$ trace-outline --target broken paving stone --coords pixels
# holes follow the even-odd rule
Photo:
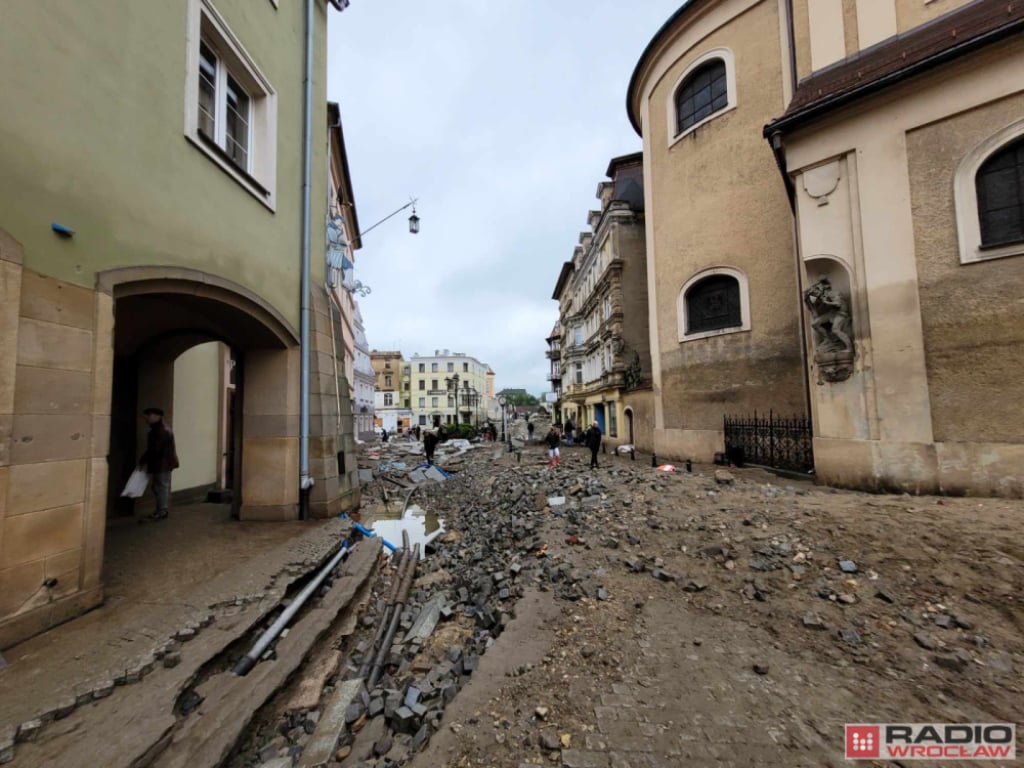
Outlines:
[[[875,592],[875,597],[887,603],[891,604],[895,603],[895,599],[893,595],[885,590],[880,589]]]
[[[24,722],[17,728],[16,737],[16,742],[29,742],[33,741],[43,726],[42,720],[37,718]]]
[[[969,655],[964,651],[958,651],[957,653],[951,654],[938,654],[933,657],[936,664],[941,667],[952,671],[961,672],[965,670],[969,665],[971,660]]]
[[[953,618],[953,617],[947,614],[939,614],[934,617],[934,623],[941,628],[946,629],[953,629],[956,623]]]
[[[827,629],[827,626],[822,618],[818,614],[812,613],[808,613],[803,616],[802,622],[804,627],[810,629],[821,631]]]
[[[363,714],[365,710],[365,707],[362,701],[352,701],[346,708],[345,713],[345,721],[348,726],[356,722]]]
[[[561,743],[559,739],[559,735],[553,731],[547,730],[541,732],[539,738],[541,746],[548,751],[555,751],[561,749]]]
[[[677,577],[666,571],[660,568],[656,568],[652,573],[652,577],[660,581],[667,582],[676,581]]]
[[[180,652],[175,651],[166,653],[162,659],[162,663],[165,668],[175,668],[181,661],[181,656]]]
[[[719,485],[733,485],[735,482],[735,478],[730,472],[723,470],[716,470],[714,473],[714,480]]]
[[[416,716],[410,708],[403,706],[396,709],[391,719],[391,724],[394,731],[398,733],[411,734],[415,732],[416,728]]]
[[[844,573],[852,574],[858,572],[858,566],[854,561],[850,560],[840,560],[838,563],[840,570]]]
[[[846,643],[852,645],[860,645],[862,641],[859,635],[856,631],[847,629],[849,630],[841,630],[839,634],[841,640]]]
[[[937,645],[934,639],[930,634],[923,632],[918,632],[913,635],[914,641],[921,647],[927,650],[936,650]]]

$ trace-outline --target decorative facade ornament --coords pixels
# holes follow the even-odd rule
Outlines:
[[[819,371],[819,384],[844,381],[853,374],[854,347],[851,335],[851,317],[849,299],[834,289],[828,277],[820,276],[817,282],[804,292],[804,299],[811,315],[811,327],[815,337],[815,362]]]
[[[624,373],[624,385],[626,390],[634,390],[640,387],[642,383],[643,376],[639,352],[634,351],[632,361],[630,365]]]

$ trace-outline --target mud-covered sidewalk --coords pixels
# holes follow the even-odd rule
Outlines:
[[[456,482],[433,500],[451,532],[478,523],[481,506],[519,521],[536,550],[525,556],[522,541],[494,540],[494,549],[505,553],[504,567],[518,563],[516,616],[481,660],[480,670],[445,713],[439,731],[413,766],[512,766],[556,763],[574,768],[625,768],[641,766],[844,766],[844,722],[1024,722],[1021,671],[1024,667],[1022,501],[869,495],[828,489],[750,469],[715,474],[715,467],[694,467],[694,473],[660,473],[639,461],[603,456],[599,471],[586,469],[589,453],[563,449],[563,468],[547,470],[540,448],[527,446],[520,456],[477,450]]]

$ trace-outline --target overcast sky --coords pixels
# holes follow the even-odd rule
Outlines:
[[[557,303],[550,298],[563,261],[570,259],[610,158],[640,150],[640,140],[628,123],[624,105],[628,79],[645,45],[682,0],[521,0],[512,3],[493,0],[354,0],[343,13],[330,12],[328,97],[340,104],[359,220],[364,230],[415,195],[421,222],[420,235],[408,234],[408,210],[367,235],[356,257],[356,277],[373,289],[360,303],[371,348],[400,350],[407,357],[446,348],[476,356],[497,371],[497,388],[522,387],[535,394],[548,390],[545,340],[557,317]]]

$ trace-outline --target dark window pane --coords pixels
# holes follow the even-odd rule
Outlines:
[[[976,177],[976,185],[982,241],[982,245],[993,246],[1024,240],[1024,139],[1019,139],[989,158],[980,168]]]
[[[677,92],[675,98],[677,123],[676,130],[679,134],[717,111],[726,107],[728,103],[727,84],[725,63],[720,58],[703,65],[687,79]]]
[[[685,297],[686,313],[686,330],[688,334],[741,326],[742,322],[738,280],[728,275],[716,275],[701,280],[688,290]]]

